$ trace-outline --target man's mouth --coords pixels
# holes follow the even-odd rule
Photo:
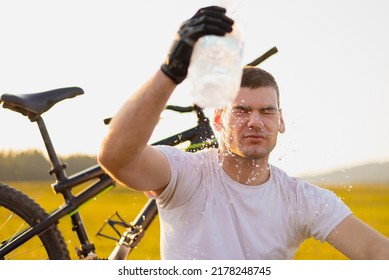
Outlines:
[[[266,139],[266,136],[263,134],[245,134],[243,138],[248,139],[259,140]]]

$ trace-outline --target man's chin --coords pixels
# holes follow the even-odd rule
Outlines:
[[[225,156],[229,155],[229,156],[252,160],[258,160],[267,159],[269,155],[268,151],[263,151],[265,150],[258,148],[260,147],[249,147],[235,148],[235,149],[231,147],[229,148],[225,147],[222,150]]]
[[[241,157],[242,157],[246,159],[254,160],[258,160],[267,159],[269,154],[268,152],[258,149],[245,149],[241,151]]]

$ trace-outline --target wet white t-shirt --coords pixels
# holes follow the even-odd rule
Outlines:
[[[334,227],[351,214],[350,209],[331,191],[314,186],[303,180],[298,178],[289,177],[286,173],[274,166],[270,166],[270,178],[266,183],[256,186],[243,185],[233,180],[226,174],[218,163],[217,150],[212,149],[195,153],[188,153],[169,146],[159,146],[158,149],[164,153],[170,164],[172,172],[172,178],[168,185],[161,195],[156,198],[160,216],[161,238],[161,259],[292,259],[301,243],[312,236],[323,242]]]

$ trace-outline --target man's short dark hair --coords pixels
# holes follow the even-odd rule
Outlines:
[[[275,89],[277,94],[278,106],[279,104],[279,89],[276,81],[274,77],[268,72],[264,70],[257,67],[251,66],[245,66],[243,69],[243,73],[242,77],[241,86],[246,88],[255,89],[261,87],[271,87]]]

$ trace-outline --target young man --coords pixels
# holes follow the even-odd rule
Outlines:
[[[275,79],[266,71],[253,67],[245,67],[240,90],[235,100],[226,107],[215,111],[214,124],[220,135],[220,148],[203,151],[194,154],[183,152],[173,147],[154,147],[147,144],[160,115],[175,87],[185,79],[193,46],[199,37],[206,35],[224,35],[232,30],[233,21],[225,16],[225,9],[218,7],[207,7],[200,10],[181,27],[165,62],[150,80],[127,101],[113,119],[109,133],[104,141],[99,157],[99,162],[117,180],[156,199],[159,209],[161,225],[161,254],[163,259],[292,259],[300,244],[306,239],[312,236],[322,241],[327,241],[347,256],[354,259],[389,259],[389,240],[379,233],[353,216],[350,210],[331,192],[312,185],[301,179],[289,177],[286,173],[268,163],[269,155],[276,145],[278,133],[283,133],[285,128],[279,101],[279,91]]]

